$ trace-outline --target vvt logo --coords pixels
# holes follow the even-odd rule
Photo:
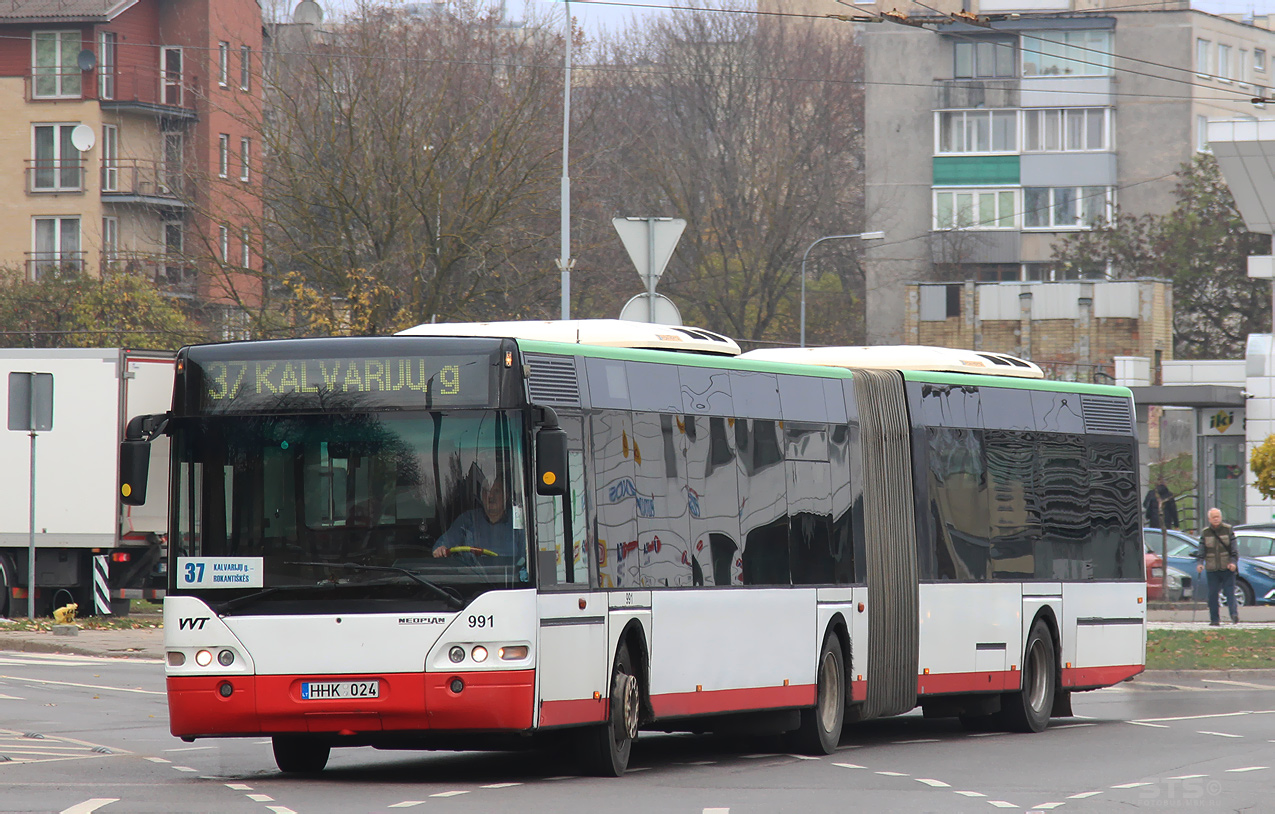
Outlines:
[[[210,617],[184,617],[179,619],[179,630],[203,630]]]

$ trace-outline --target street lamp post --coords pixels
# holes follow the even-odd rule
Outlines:
[[[820,243],[829,240],[857,238],[863,240],[875,240],[884,239],[885,235],[884,231],[875,231],[855,234],[825,236],[816,240],[808,247],[803,255],[801,266],[800,324],[800,346],[804,348],[806,344],[806,260],[811,250]]]

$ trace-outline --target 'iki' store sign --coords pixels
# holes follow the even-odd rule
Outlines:
[[[1208,436],[1235,436],[1243,438],[1245,434],[1245,411],[1241,409],[1220,408],[1213,410],[1206,410],[1201,413],[1202,434]]]

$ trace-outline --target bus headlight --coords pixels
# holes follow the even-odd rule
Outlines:
[[[472,649],[471,654],[472,657],[475,662],[484,662],[488,656],[488,652],[486,648],[482,646],[477,646]]]
[[[230,666],[235,660],[235,655],[233,651],[227,649],[225,650],[221,650],[218,655],[218,662],[223,666]]]
[[[516,646],[509,646],[501,647],[498,651],[499,658],[503,660],[521,660],[527,657],[529,650],[528,646],[524,645],[518,645]]]
[[[198,665],[205,668],[211,664],[213,656],[210,650],[200,650],[196,653],[195,660]]]
[[[465,652],[463,648],[459,646],[453,646],[449,652],[449,659],[454,663],[459,663],[463,661],[465,657]]]

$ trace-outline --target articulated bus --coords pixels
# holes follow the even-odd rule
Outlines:
[[[270,736],[281,771],[320,772],[334,747],[461,749],[571,743],[591,773],[621,775],[639,730],[774,734],[794,750],[830,754],[851,722],[921,710],[975,727],[1037,732],[1070,712],[1070,694],[1126,681],[1144,669],[1145,615],[1134,412],[1127,388],[1047,381],[1032,363],[1000,354],[918,347],[790,349],[741,353],[735,342],[706,330],[605,321],[425,325],[388,337],[294,339],[191,346],[178,353],[172,411],[132,419],[121,453],[123,500],[143,503],[150,440],[171,438],[169,580],[164,612],[170,730],[182,739]]]

